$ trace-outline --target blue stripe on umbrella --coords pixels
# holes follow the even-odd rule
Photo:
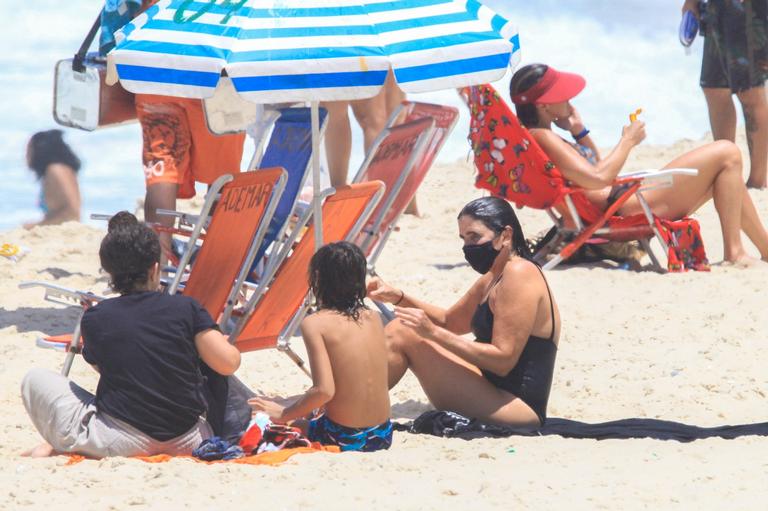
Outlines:
[[[306,89],[345,87],[381,86],[386,78],[387,70],[381,71],[346,72],[338,73],[321,73],[290,75],[276,75],[245,77],[231,77],[232,81],[237,91],[242,92],[253,92],[275,90]]]
[[[225,60],[232,54],[231,50],[214,46],[200,45],[191,45],[183,43],[154,42],[140,41],[129,41],[120,47],[125,50],[159,54],[178,55],[194,57],[216,58]]]
[[[496,69],[507,65],[510,59],[510,53],[503,53],[499,54],[477,58],[463,59],[452,61],[401,68],[395,70],[396,78],[398,83],[405,83],[446,77]]]
[[[151,20],[143,26],[148,29],[166,30],[190,33],[201,33],[218,36],[245,39],[318,36],[371,35],[375,34],[371,25],[350,25],[319,27],[298,27],[255,29],[247,29],[235,26],[196,22],[182,23],[166,20]],[[401,20],[377,24],[376,28],[379,33],[428,27],[444,24],[477,21],[476,16],[464,12]],[[494,28],[497,32],[500,28],[497,22]],[[502,26],[507,22],[501,18]]]
[[[117,64],[117,70],[121,80],[137,81],[195,86],[215,88],[219,80],[220,76],[220,72],[205,72],[141,66],[122,64]]]
[[[381,32],[387,32],[417,28],[421,28],[450,23],[457,23],[471,21],[475,21],[477,18],[466,12],[446,14],[388,22],[376,24],[376,28]]]

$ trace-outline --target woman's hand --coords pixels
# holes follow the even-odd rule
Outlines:
[[[403,325],[413,329],[415,333],[424,338],[429,339],[434,339],[437,331],[437,327],[429,318],[423,310],[415,308],[395,307],[394,309],[396,318],[400,319]]]
[[[683,14],[687,11],[692,11],[697,20],[700,19],[700,15],[698,3],[698,0],[685,0],[681,10]]]
[[[378,277],[373,277],[367,284],[367,296],[372,300],[379,302],[385,302],[394,303],[401,299],[403,295],[403,292],[387,284],[381,279]]]
[[[645,127],[645,123],[641,121],[637,120],[632,122],[628,125],[623,127],[622,134],[622,138],[626,140],[631,143],[633,147],[638,145],[644,140],[646,136]]]
[[[271,400],[258,397],[255,397],[248,400],[248,403],[251,407],[254,413],[260,411],[266,413],[273,422],[283,422],[283,413],[286,408]]]
[[[572,108],[572,112],[570,116],[566,118],[559,118],[555,120],[555,124],[560,128],[564,130],[568,131],[574,136],[578,134],[584,130],[584,125],[579,113],[576,108]]]

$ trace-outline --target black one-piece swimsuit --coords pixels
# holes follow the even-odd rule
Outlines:
[[[554,306],[548,284],[545,278],[549,298],[552,320],[552,331],[549,339],[533,336],[529,337],[516,365],[510,372],[503,376],[498,375],[486,370],[482,370],[482,375],[495,386],[516,396],[528,405],[537,415],[542,425],[546,419],[546,409],[552,382],[557,347],[554,342],[555,326]],[[491,344],[494,315],[487,300],[478,305],[471,322],[472,330],[477,342]]]

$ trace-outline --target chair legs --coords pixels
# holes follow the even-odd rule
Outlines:
[[[279,342],[277,346],[278,350],[286,355],[311,379],[312,377],[311,372],[307,369],[306,364],[300,356],[293,351],[288,340],[284,339]]]

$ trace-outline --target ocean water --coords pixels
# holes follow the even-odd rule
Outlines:
[[[682,1],[658,0],[483,0],[517,24],[521,33],[522,63],[543,62],[564,70],[579,72],[585,76],[589,85],[574,102],[600,146],[616,143],[630,111],[643,107],[649,143],[669,143],[681,138],[699,138],[709,129],[704,101],[698,83],[702,40],[697,40],[690,55],[685,54],[676,37]],[[29,136],[36,131],[56,127],[52,114],[53,69],[57,60],[73,55],[96,16],[99,2],[88,0],[18,2],[4,14],[0,39],[0,121],[0,232],[41,215],[37,207],[39,185],[24,163],[24,151]],[[65,137],[84,162],[80,182],[85,222],[92,212],[111,212],[136,208],[136,200],[145,193],[140,157],[141,135],[137,124],[90,132],[64,128]],[[440,157],[443,162],[468,157],[466,110],[462,110],[462,119]],[[415,96],[411,99],[457,105],[461,104],[454,91],[445,91]],[[362,160],[361,133],[355,131],[351,173]],[[510,73],[496,85],[501,90],[507,90]],[[250,156],[251,146],[247,144],[244,159]]]

